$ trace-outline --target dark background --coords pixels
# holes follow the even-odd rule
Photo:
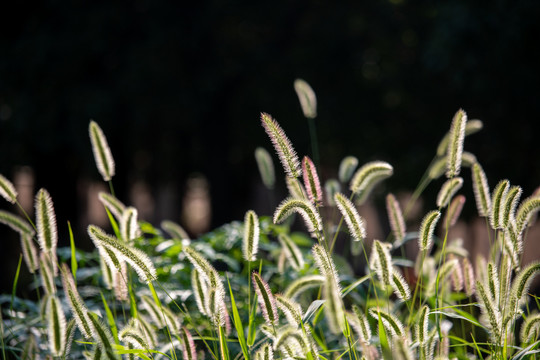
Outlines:
[[[167,188],[167,197],[157,196],[156,214],[147,220],[157,224],[164,218],[178,220],[186,179],[194,173],[204,174],[209,180],[212,205],[212,228],[242,217],[248,208],[262,209],[258,201],[261,187],[253,154],[257,145],[272,150],[258,118],[261,110],[272,114],[285,130],[300,155],[311,154],[308,128],[292,85],[297,76],[308,81],[316,92],[319,104],[316,125],[321,154],[321,174],[324,179],[335,176],[341,158],[353,154],[362,162],[378,159],[392,163],[396,174],[385,185],[392,191],[413,190],[431,159],[455,112],[462,106],[470,117],[484,120],[484,131],[467,139],[465,149],[477,155],[493,187],[499,179],[509,178],[512,184],[521,184],[527,197],[540,183],[538,135],[540,62],[538,47],[540,29],[538,1],[428,1],[388,0],[331,2],[319,1],[255,2],[249,1],[160,2],[57,1],[47,0],[31,5],[18,1],[3,11],[0,39],[0,173],[10,178],[19,166],[31,166],[36,177],[34,191],[45,186],[55,201],[61,245],[68,245],[66,221],[74,222],[78,247],[92,249],[78,215],[85,203],[78,190],[82,181],[99,181],[88,137],[88,119],[95,119],[105,132],[117,164],[117,175],[113,180],[118,197],[129,205],[128,189],[137,181],[146,181],[154,192]],[[4,287],[10,286],[19,252],[18,237],[4,226],[0,228]],[[281,194],[283,171],[274,157]],[[0,208],[14,210],[4,200]],[[427,189],[436,195],[439,185]],[[468,206],[474,212],[472,197]]]

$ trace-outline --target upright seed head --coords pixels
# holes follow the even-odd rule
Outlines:
[[[322,205],[322,189],[320,183],[319,177],[316,170],[315,166],[313,162],[309,157],[305,156],[302,161],[302,171],[305,188],[307,190],[308,196],[311,202],[318,206]]]
[[[448,208],[446,214],[445,218],[443,223],[450,227],[456,224],[465,203],[466,199],[464,195],[458,195],[453,199]]]
[[[337,272],[336,267],[332,259],[330,254],[326,251],[324,247],[316,243],[312,248],[312,253],[316,264],[318,268],[321,275],[326,278],[331,276],[339,287],[339,276]]]
[[[275,182],[275,176],[274,165],[271,157],[268,151],[261,147],[257,147],[255,151],[255,157],[259,172],[261,176],[263,183],[267,189],[273,189]]]
[[[347,157],[343,158],[340,164],[338,174],[339,180],[343,183],[347,183],[351,178],[358,165],[358,160],[356,157],[352,156],[345,156]]]
[[[341,191],[341,187],[339,182],[335,179],[330,179],[325,182],[325,183],[324,187],[327,201],[329,206],[335,206],[334,197],[336,193]]]
[[[258,273],[254,272],[252,275],[252,280],[257,294],[260,307],[267,325],[272,326],[276,325],[278,321],[278,316],[276,304],[276,301],[267,283],[262,278]]]
[[[433,241],[433,236],[436,226],[441,214],[438,210],[433,210],[427,214],[423,219],[421,225],[419,233],[420,234],[419,241],[419,247],[421,251],[430,251]]]
[[[49,341],[49,350],[53,356],[60,356],[63,352],[66,345],[65,343],[66,337],[66,320],[59,299],[55,296],[50,296],[48,299],[46,308],[48,337]]]
[[[92,328],[88,313],[88,310],[85,305],[78,292],[75,282],[71,273],[66,264],[63,264],[61,273],[64,292],[68,303],[72,311],[72,315],[76,321],[77,326],[86,339],[92,339]]]
[[[195,344],[192,336],[188,329],[184,326],[181,329],[180,335],[181,339],[182,346],[183,358],[185,360],[197,360],[197,354]]]
[[[298,96],[303,113],[306,118],[315,118],[317,115],[317,101],[316,96],[313,90],[309,84],[305,80],[301,79],[296,79],[294,82],[294,88]]]
[[[502,207],[501,220],[501,224],[504,229],[509,228],[510,224],[515,222],[515,213],[517,204],[522,193],[521,187],[516,185],[509,188],[505,199]]]
[[[391,284],[395,294],[400,300],[405,301],[409,300],[411,295],[410,288],[408,284],[400,272],[396,268],[392,268],[392,279]]]
[[[507,195],[510,185],[509,181],[505,179],[500,181],[495,188],[493,192],[492,201],[492,206],[490,214],[490,225],[494,230],[503,228],[502,221],[503,205]]]
[[[394,240],[398,242],[403,240],[405,236],[406,228],[405,222],[401,208],[396,198],[393,194],[389,193],[386,198],[386,207],[388,215],[390,225],[394,238]]]
[[[323,288],[323,295],[325,302],[326,300],[324,309],[326,318],[329,324],[330,329],[332,333],[337,334],[341,332],[343,333],[346,329],[345,320],[344,306],[339,285],[333,275],[329,273],[325,277],[325,282]]]
[[[98,170],[105,181],[110,181],[115,174],[115,163],[110,149],[105,136],[102,130],[96,122],[91,120],[89,126],[89,133],[93,152],[96,163]]]
[[[0,196],[1,196],[11,203],[14,204],[16,203],[18,194],[13,184],[6,178],[2,175],[0,173]]]
[[[287,177],[286,176],[285,182],[290,195],[293,198],[303,199],[307,199],[308,198],[307,193],[302,184],[297,178]]]
[[[473,190],[475,198],[479,216],[483,217],[487,217],[490,213],[491,209],[491,201],[488,183],[487,178],[484,171],[479,163],[474,163],[472,169]]]
[[[303,256],[301,251],[298,247],[290,237],[284,233],[278,234],[278,240],[281,245],[286,258],[290,264],[294,269],[298,271],[304,267],[304,261]]]
[[[37,194],[35,199],[36,219],[36,223],[38,235],[38,240],[42,251],[49,253],[52,261],[54,275],[57,275],[56,254],[56,249],[58,240],[56,218],[52,200],[48,192],[44,189],[40,189]]]
[[[357,241],[363,240],[366,236],[366,232],[364,223],[363,219],[359,216],[358,212],[354,204],[341,193],[336,193],[334,196],[334,200],[346,223],[350,233],[354,240]]]
[[[476,281],[475,280],[474,271],[473,267],[468,258],[463,258],[462,263],[463,270],[464,280],[465,293],[469,296],[472,296],[475,292],[475,285]]]
[[[378,240],[374,240],[373,245],[377,260],[375,266],[376,272],[378,276],[380,281],[386,286],[390,286],[392,282],[392,259],[390,254],[389,247],[387,243],[382,243]]]
[[[120,230],[123,240],[127,243],[131,243],[139,234],[140,230],[138,224],[138,211],[133,207],[127,207],[123,213],[120,223]]]
[[[243,254],[244,260],[249,261],[255,261],[258,250],[258,246],[260,233],[259,220],[256,214],[252,209],[246,212],[244,220],[244,226],[243,249]]]
[[[261,119],[262,125],[270,138],[282,164],[287,176],[295,178],[300,177],[300,162],[296,153],[290,141],[281,127],[268,113],[261,113]]]
[[[461,166],[466,123],[467,121],[467,115],[461,108],[454,116],[449,134],[449,140],[447,154],[447,169],[446,176],[449,178],[459,175]]]
[[[39,261],[36,248],[31,237],[25,234],[21,234],[20,236],[22,252],[23,252],[23,257],[28,268],[30,273],[34,273],[39,267]]]

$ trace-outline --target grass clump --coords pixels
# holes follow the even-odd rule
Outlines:
[[[504,179],[490,192],[486,175],[475,156],[463,150],[465,137],[483,128],[480,120],[467,121],[466,113],[459,109],[439,146],[434,159],[408,204],[400,204],[392,193],[384,197],[390,231],[385,241],[369,238],[369,221],[359,215],[362,207],[384,180],[396,175],[391,164],[377,160],[359,166],[357,157],[347,155],[333,178],[327,179],[322,187],[318,169],[318,154],[300,159],[281,125],[269,114],[261,113],[261,122],[283,167],[289,193],[272,214],[258,214],[248,209],[242,221],[234,221],[193,240],[179,224],[164,219],[158,228],[139,219],[137,209],[127,206],[115,197],[112,182],[116,167],[104,133],[94,120],[89,125],[90,140],[99,173],[111,188],[98,197],[109,214],[113,236],[95,225],[88,225],[88,234],[97,250],[86,254],[75,249],[58,249],[55,211],[50,194],[43,188],[35,195],[36,219],[25,218],[8,211],[0,210],[0,221],[21,235],[21,250],[29,272],[35,274],[39,299],[35,302],[8,295],[2,296],[2,359],[31,359],[41,355],[56,359],[78,358],[99,359],[201,359],[436,359],[515,359],[534,358],[540,343],[539,303],[528,292],[534,278],[540,271],[540,263],[522,264],[523,242],[540,206],[539,192],[520,201],[523,189]],[[461,240],[449,238],[449,229],[456,224],[467,199],[459,192],[469,186],[473,190],[478,216],[486,218],[485,227],[493,240],[489,258],[471,259]],[[447,179],[440,187],[436,202],[416,226],[407,219],[407,213],[430,181],[437,181],[444,173]],[[262,179],[269,192],[275,187],[275,170],[271,156],[262,146],[254,152]],[[316,96],[310,86],[301,79],[294,83],[306,119],[316,118]],[[0,196],[18,207],[17,193],[9,180],[0,175]],[[334,250],[337,240],[352,247],[349,260]],[[417,244],[417,258],[407,259],[404,246]],[[346,260],[362,264],[366,271],[352,270]],[[67,264],[71,254],[79,254],[81,266],[72,258],[70,270]],[[471,168],[470,179],[462,167]],[[305,226],[296,228],[300,216]],[[316,134],[312,120],[309,133]]]

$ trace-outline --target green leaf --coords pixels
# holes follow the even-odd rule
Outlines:
[[[232,308],[234,325],[236,329],[238,335],[238,339],[245,359],[248,360],[250,359],[249,352],[247,346],[242,322],[236,305],[232,289],[228,278],[227,276],[227,280],[229,288],[231,300],[231,306]]]
[[[74,238],[70,222],[68,220],[68,227],[70,239],[71,255],[71,268],[75,283],[76,281],[76,274],[78,267],[76,256],[76,249],[74,241]]]
[[[305,323],[309,322],[314,315],[325,302],[325,300],[314,300],[310,305],[306,311],[302,319],[302,322]]]
[[[103,304],[107,315],[107,319],[113,336],[116,344],[119,344],[118,333],[118,331],[114,317],[108,305],[102,292],[100,292]]]

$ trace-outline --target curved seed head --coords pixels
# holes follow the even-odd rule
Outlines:
[[[9,202],[13,204],[15,204],[16,203],[18,194],[13,184],[6,178],[2,175],[0,173],[0,196],[7,200]]]
[[[436,203],[439,208],[443,208],[447,206],[451,199],[455,194],[463,185],[463,179],[460,177],[454,177],[447,180],[442,186],[438,194]]]
[[[35,232],[27,220],[19,216],[3,210],[0,210],[0,222],[6,225],[23,236],[26,236],[31,238],[34,236]]]
[[[178,224],[172,221],[168,220],[163,220],[160,225],[162,229],[166,231],[168,235],[172,237],[173,239],[184,240],[190,240],[190,238],[187,232]]]
[[[138,249],[132,247],[119,241],[114,237],[105,233],[103,230],[96,226],[90,225],[88,228],[88,234],[98,249],[100,247],[107,249],[117,257],[129,263],[137,273],[142,281],[147,282],[153,281],[157,276],[155,268],[150,258],[145,253]]]
[[[301,215],[312,237],[317,237],[322,230],[322,220],[319,213],[313,204],[305,199],[293,198],[287,198],[279,205],[274,214],[273,221],[275,223],[281,223],[293,213],[296,212]]]
[[[380,182],[393,174],[393,167],[388,163],[380,161],[374,161],[366,164],[356,171],[350,183],[350,190],[357,195],[357,203],[362,204],[367,198],[374,187]]]
[[[103,192],[98,193],[98,198],[103,205],[113,214],[119,222],[126,208],[124,204],[114,196],[110,194]]]

